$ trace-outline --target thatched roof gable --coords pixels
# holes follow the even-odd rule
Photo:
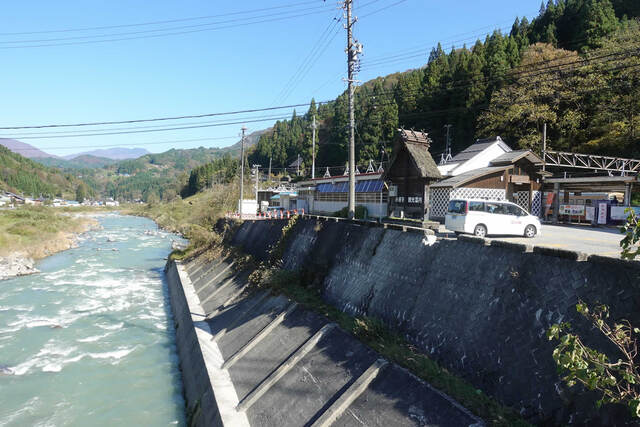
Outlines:
[[[421,178],[438,179],[442,178],[436,164],[428,150],[432,141],[425,132],[411,130],[399,129],[399,138],[395,148],[396,154],[402,148],[406,149]],[[394,156],[389,169],[393,168]]]

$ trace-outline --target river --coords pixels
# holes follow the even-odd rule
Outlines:
[[[42,273],[0,281],[0,426],[129,425],[161,426],[185,424],[184,405],[173,323],[163,270],[166,257],[171,250],[171,239],[178,240],[176,236],[158,230],[154,222],[144,218],[107,214],[95,217],[104,228],[81,235],[78,247],[44,259],[36,266]]]

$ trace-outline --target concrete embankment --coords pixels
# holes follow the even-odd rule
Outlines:
[[[320,289],[325,300],[351,314],[375,317],[402,333],[408,340],[452,371],[465,378],[488,394],[519,411],[524,417],[536,423],[562,424],[570,422],[611,424],[627,418],[625,408],[608,407],[599,411],[595,409],[595,397],[577,387],[568,389],[558,376],[552,356],[554,344],[547,339],[546,331],[554,323],[568,321],[587,343],[614,354],[614,350],[574,309],[580,298],[589,304],[602,303],[611,306],[611,319],[628,319],[634,325],[640,325],[640,269],[637,263],[564,251],[498,242],[489,245],[481,239],[440,240],[431,246],[425,243],[424,235],[342,222],[300,219],[290,235],[282,258],[283,268],[304,272]],[[246,221],[235,234],[232,243],[260,259],[266,259],[279,238],[285,221]]]
[[[364,425],[378,426],[407,425],[480,426],[484,424],[449,397],[437,391],[405,370],[384,360],[376,353],[322,317],[301,307],[281,296],[272,296],[266,291],[249,292],[249,271],[238,268],[231,259],[219,259],[209,262],[197,258],[187,264],[168,262],[167,269],[171,304],[176,324],[176,333],[188,412],[194,426],[293,426]]]

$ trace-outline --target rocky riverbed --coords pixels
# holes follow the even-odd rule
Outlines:
[[[16,253],[8,256],[0,257],[0,280],[7,279],[13,277],[31,274],[39,272],[35,267],[35,261],[24,253]]]
[[[72,215],[79,218],[81,222],[75,232],[59,232],[55,236],[44,239],[38,242],[34,245],[24,250],[17,251],[6,254],[0,254],[0,281],[14,277],[38,273],[39,271],[35,266],[37,260],[78,246],[78,236],[83,233],[101,227],[93,215],[81,213]]]

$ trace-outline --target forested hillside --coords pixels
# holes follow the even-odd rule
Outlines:
[[[221,157],[225,149],[200,147],[195,149],[172,149],[166,152],[157,154],[148,154],[136,159],[122,161],[106,168],[109,177],[106,181],[104,191],[106,195],[119,199],[141,199],[145,201],[171,200],[181,193],[183,189],[187,184],[189,173],[192,169]]]
[[[366,165],[369,159],[380,160],[383,149],[389,154],[395,130],[399,127],[425,129],[433,139],[432,152],[437,161],[445,146],[445,125],[452,124],[453,155],[477,138],[499,135],[513,147],[528,147],[540,152],[542,124],[547,123],[549,148],[640,158],[640,23],[640,0],[552,0],[541,6],[540,14],[530,23],[526,18],[516,19],[509,34],[494,33],[471,46],[453,47],[448,53],[438,44],[421,68],[376,79],[357,88],[355,101],[356,131],[356,156],[359,165]],[[311,162],[311,119],[316,112],[319,125],[318,167],[344,165],[347,159],[348,123],[347,93],[343,93],[333,102],[318,106],[312,101],[308,113],[277,123],[271,132],[264,134],[248,159],[250,163],[268,164],[270,157],[274,168],[287,167],[300,153],[307,167]]]
[[[7,148],[0,145],[0,189],[23,194],[34,197],[44,196],[49,197],[61,197],[74,198],[77,187],[81,182],[71,174],[63,173],[57,169],[46,167],[11,151]]]

